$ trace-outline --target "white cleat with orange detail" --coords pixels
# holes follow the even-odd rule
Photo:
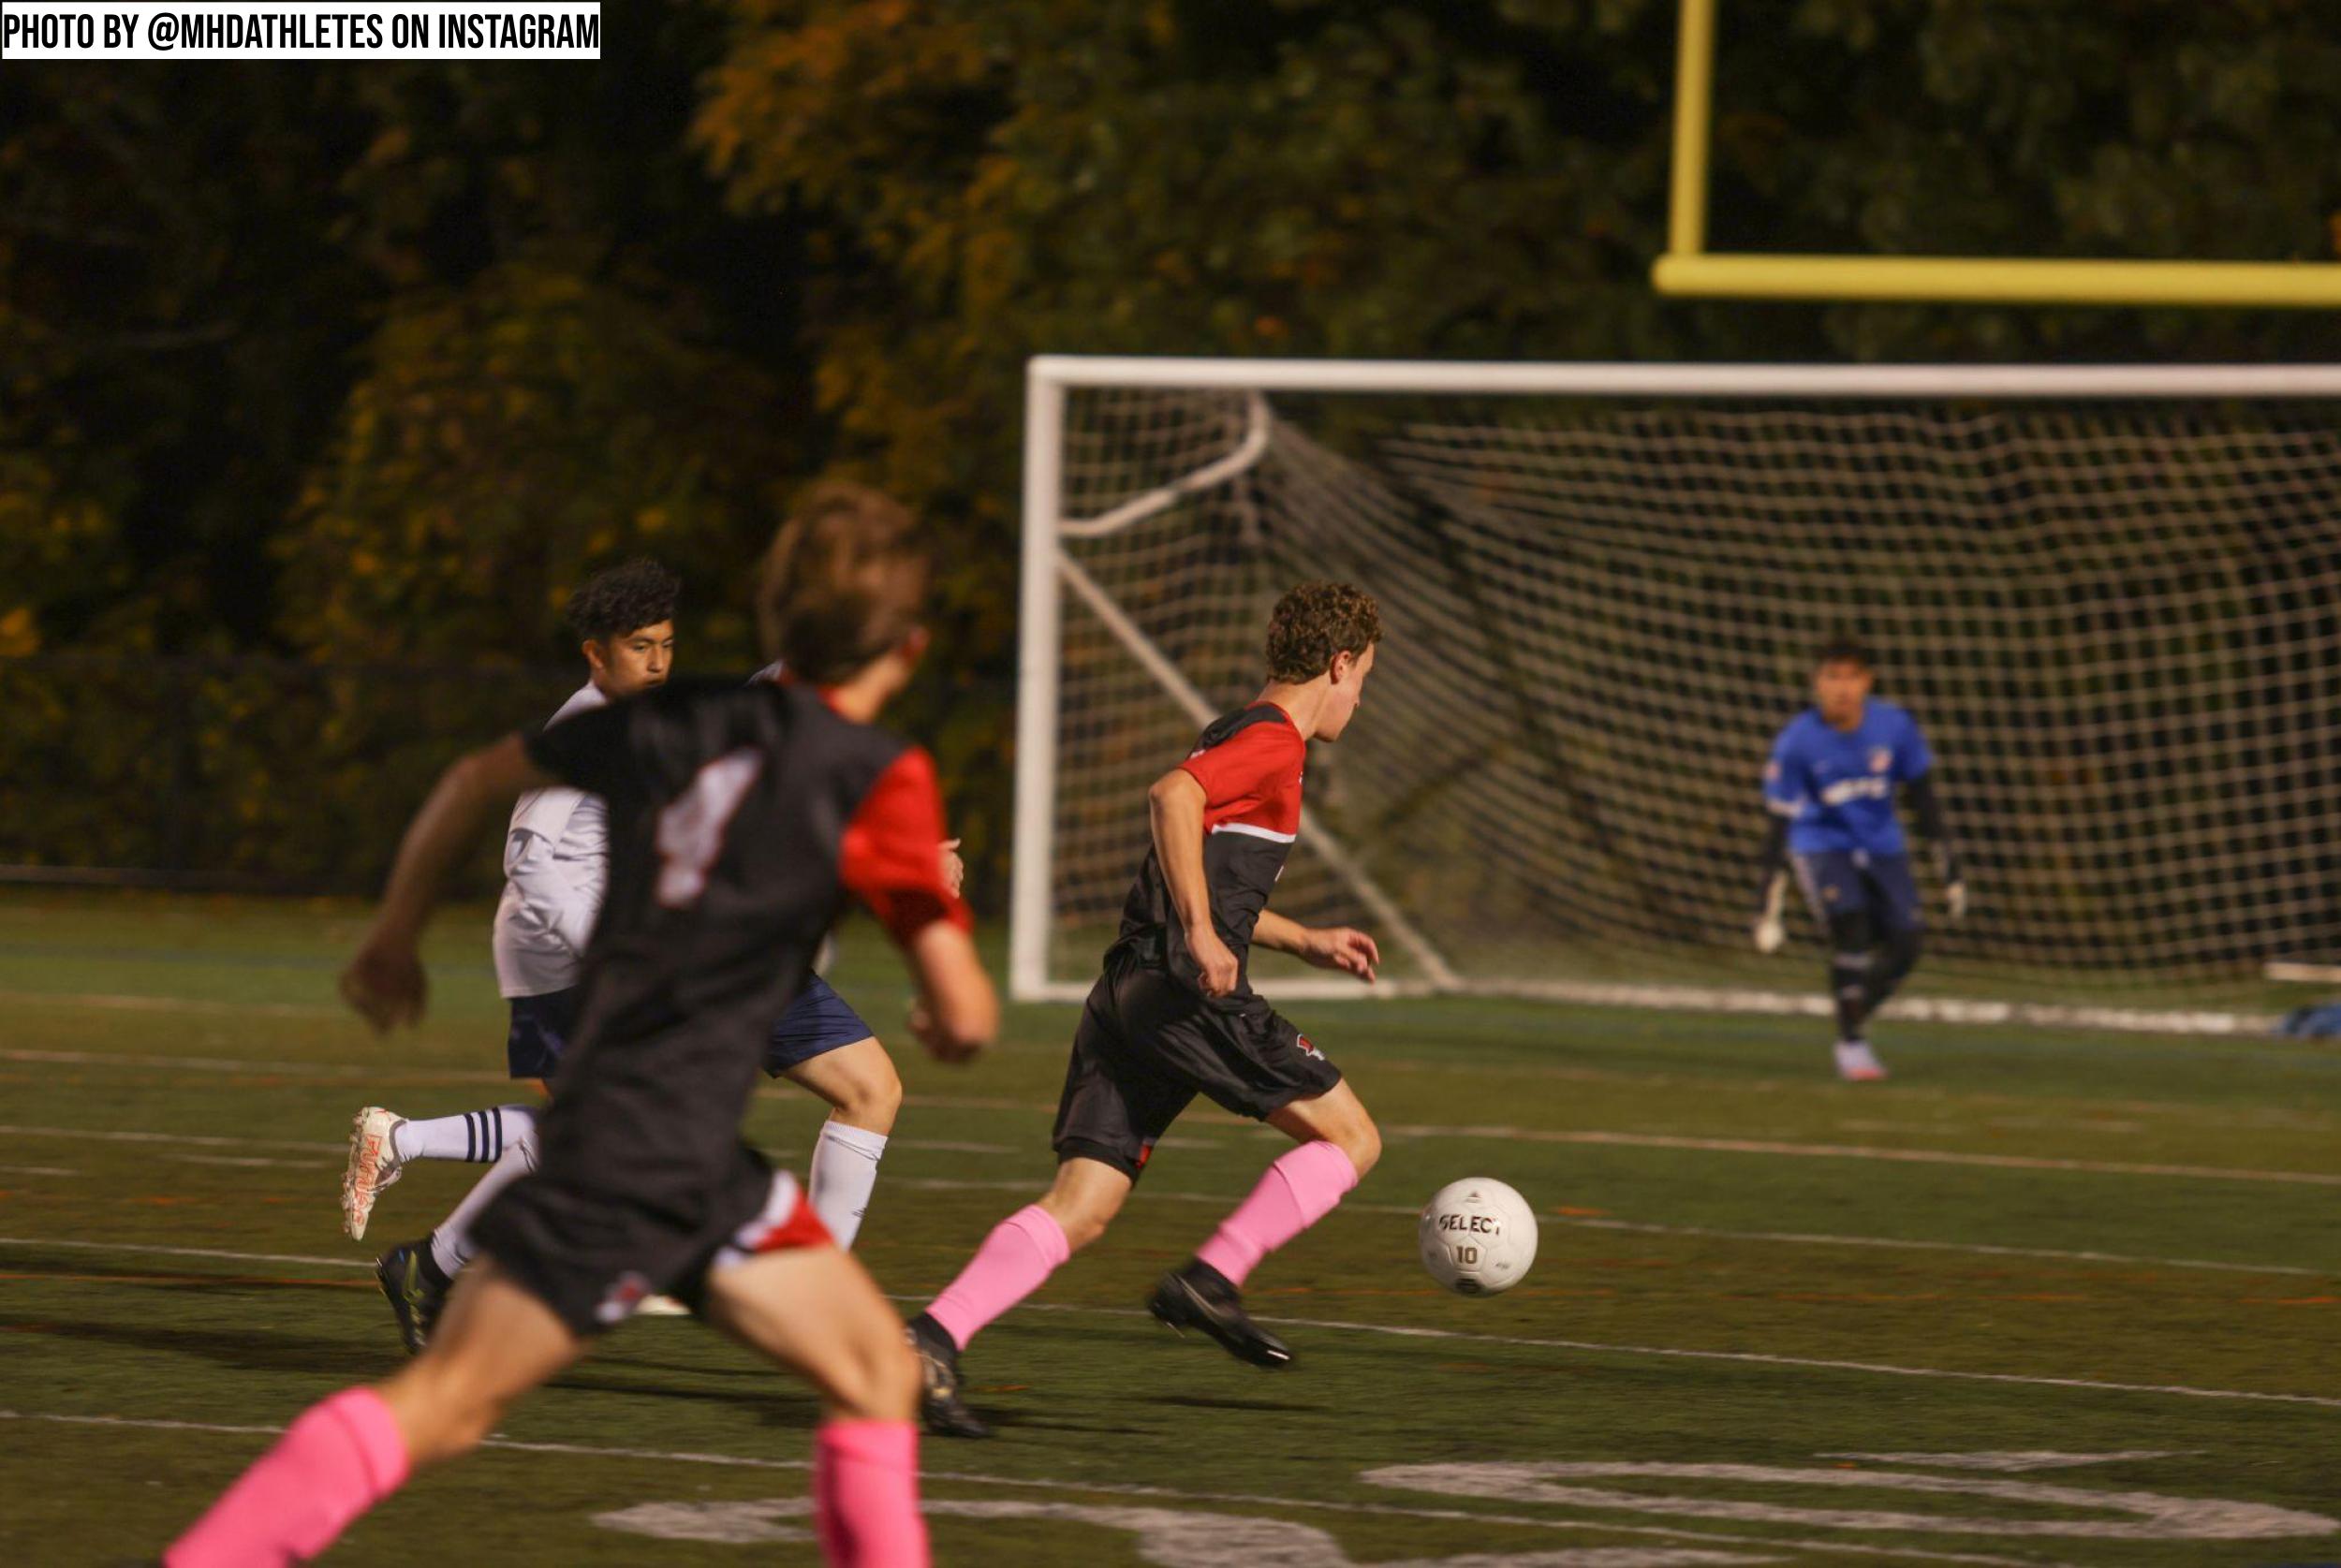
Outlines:
[[[353,1239],[362,1239],[379,1192],[397,1181],[403,1171],[403,1162],[395,1148],[395,1132],[406,1120],[380,1106],[366,1106],[354,1119],[342,1193],[345,1231]]]
[[[1884,1081],[1889,1076],[1887,1069],[1877,1058],[1868,1042],[1857,1039],[1838,1042],[1834,1048],[1835,1066],[1840,1078],[1848,1082]]]

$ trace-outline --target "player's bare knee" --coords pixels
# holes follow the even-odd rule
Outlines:
[[[1101,1238],[1111,1223],[1112,1211],[1099,1212],[1095,1204],[1077,1201],[1063,1203],[1043,1199],[1040,1206],[1056,1223],[1065,1235],[1070,1252],[1082,1251]]]
[[[901,1108],[905,1091],[899,1077],[890,1059],[884,1062],[866,1091],[863,1111],[871,1125],[882,1121],[884,1130],[890,1131]]]
[[[1102,1238],[1118,1211],[1120,1203],[1092,1190],[1079,1190],[1069,1193],[1052,1193],[1040,1205],[1064,1233],[1070,1252],[1080,1252]]]
[[[921,1386],[920,1367],[895,1321],[872,1319],[872,1331],[857,1337],[836,1366],[826,1369],[828,1390],[837,1416],[846,1420],[906,1421],[915,1414]]]
[[[864,1071],[858,1071],[843,1089],[836,1105],[836,1119],[852,1126],[881,1134],[891,1133],[904,1099],[904,1087],[891,1061],[881,1055]]]
[[[1343,1129],[1341,1136],[1333,1140],[1350,1161],[1362,1180],[1378,1162],[1382,1149],[1381,1138],[1377,1128],[1369,1117],[1361,1116],[1353,1125]]]

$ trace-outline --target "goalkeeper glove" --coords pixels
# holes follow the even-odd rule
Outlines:
[[[1785,945],[1786,933],[1782,914],[1787,880],[1786,872],[1777,872],[1768,882],[1759,914],[1753,930],[1753,940],[1758,952],[1768,955],[1776,952]]]

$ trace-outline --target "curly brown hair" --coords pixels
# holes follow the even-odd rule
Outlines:
[[[628,633],[673,620],[681,587],[679,579],[658,562],[644,557],[600,572],[573,593],[566,607],[565,617],[574,633],[582,639],[607,643]]]
[[[1306,682],[1327,673],[1336,653],[1344,652],[1361,655],[1381,639],[1377,604],[1371,595],[1350,584],[1318,580],[1299,584],[1282,595],[1271,615],[1265,644],[1270,679],[1291,683]]]
[[[845,681],[891,648],[917,627],[931,575],[930,551],[911,513],[889,496],[861,485],[832,481],[814,487],[777,533],[766,556],[756,608],[766,652],[782,660],[796,678],[821,686]]]

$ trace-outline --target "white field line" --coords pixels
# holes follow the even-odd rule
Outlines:
[[[390,1077],[410,1077],[420,1073],[434,1082],[511,1083],[508,1074],[479,1070],[428,1068],[387,1057],[375,1062],[325,1063],[299,1062],[273,1062],[181,1056],[0,1048],[0,1061],[68,1065],[191,1071],[203,1073],[334,1078],[378,1079]]]
[[[43,1005],[105,1010],[224,1015],[244,1014],[286,1018],[348,1018],[348,1009],[336,1005],[179,998],[158,995],[0,990],[0,1004],[10,1006]]]
[[[1912,1378],[1964,1381],[2213,1399],[2301,1405],[2341,1410],[2341,1398],[2235,1390],[1924,1368],[1757,1353],[1713,1351],[1476,1333],[1466,1331],[1254,1314],[1259,1323],[1455,1342],[1577,1351],[1590,1354],[1713,1361]],[[1151,1315],[1140,1310],[1024,1302],[1019,1310],[1140,1318]]]
[[[952,1152],[989,1156],[1003,1156],[1028,1153],[1028,1150],[1013,1146],[989,1143],[894,1137],[891,1141],[890,1147],[938,1152]]]
[[[2341,1268],[2323,1269],[2296,1266],[2168,1258],[2099,1252],[1804,1233],[1751,1232],[1548,1214],[1538,1216],[1540,1225],[1725,1240],[1938,1252],[1997,1257],[2018,1257],[2096,1265],[2179,1268],[2324,1279],[2341,1278]],[[883,1177],[886,1184],[937,1191],[964,1190],[1037,1193],[1043,1184],[1039,1180],[986,1180]],[[1149,1189],[1149,1199],[1211,1205],[1229,1209],[1241,1201],[1241,1196]],[[1394,1204],[1344,1203],[1341,1211],[1417,1217],[1419,1207]]]
[[[1936,1251],[1993,1256],[2013,1256],[2098,1265],[2185,1268],[2324,1279],[2341,1277],[2341,1270],[2319,1270],[2291,1266],[2242,1264],[1960,1243],[1911,1241],[1891,1238],[1745,1232],[1547,1216],[1539,1223],[1549,1225],[1729,1240]],[[125,1253],[140,1252],[237,1261],[302,1262],[337,1267],[370,1268],[372,1264],[332,1257],[250,1253],[144,1244],[0,1238],[0,1246],[51,1247]],[[890,1178],[886,1184],[920,1190],[1030,1192],[1038,1185],[1031,1181]],[[1154,1199],[1229,1208],[1238,1200],[1225,1195],[1159,1191],[1148,1194]],[[1411,1217],[1418,1211],[1405,1205],[1348,1204],[1344,1210]]]
[[[1391,1124],[1383,1129],[1388,1136],[1663,1149],[1804,1158],[1831,1158],[1995,1168],[2341,1187],[2341,1173],[2271,1170],[2185,1165],[2065,1159],[2054,1157],[1629,1133],[1599,1130],[1553,1130],[1497,1125]],[[123,1141],[249,1142],[258,1146],[312,1150],[341,1145],[259,1140],[212,1139],[178,1134],[91,1131],[0,1125],[0,1136],[69,1136]],[[947,1108],[1024,1109],[1025,1103],[1010,1101],[952,1101]],[[980,1152],[1001,1147],[984,1145]]]
[[[2207,1106],[2177,1101],[2044,1099],[2003,1092],[1948,1089],[1905,1078],[1862,1091],[1863,1099],[1890,1096],[1896,1102],[1977,1112],[2069,1110],[2072,1115],[2039,1119],[2039,1125],[2092,1129],[2101,1124],[2090,1119],[2113,1114],[2163,1117],[2192,1126],[2207,1124],[2323,1131],[2341,1125],[2333,1114],[2289,1106]],[[1697,1091],[1724,1089],[1734,1094],[1809,1094],[1818,1087],[1816,1075],[1729,1080],[1727,1085],[1711,1077],[1668,1073],[1646,1073],[1540,1062],[1477,1066],[1471,1071],[1491,1077],[1521,1077],[1636,1088]],[[1370,1063],[1374,1074],[1413,1072],[1453,1076],[1451,1062],[1377,1057]],[[1818,1084],[1824,1092],[1837,1089],[1833,1081],[1822,1077]]]
[[[1542,1224],[1719,1239],[1956,1253],[1982,1256],[2027,1257],[2053,1261],[2328,1278],[2341,1276],[2341,1270],[2293,1266],[2185,1259],[2097,1252],[1798,1233],[1752,1232],[1548,1215],[1539,1217]],[[37,1136],[135,1142],[176,1142],[220,1148],[260,1147],[341,1153],[346,1145],[118,1130],[102,1131],[0,1124],[0,1136]],[[919,1190],[1028,1192],[1042,1184],[1038,1179],[979,1180],[893,1176],[883,1179],[887,1185]],[[1148,1189],[1150,1198],[1229,1207],[1241,1200],[1229,1195]],[[1405,1205],[1354,1203],[1343,1206],[1347,1211],[1412,1216],[1420,1210]],[[957,1151],[999,1154],[1017,1152],[1004,1146],[950,1144],[927,1146],[905,1140],[905,1148],[936,1147]],[[28,1174],[76,1174],[31,1166],[7,1167]],[[792,1156],[796,1150],[771,1150],[768,1153]],[[280,1162],[308,1167],[309,1162]]]
[[[74,1250],[110,1253],[143,1253],[242,1262],[267,1262],[367,1270],[374,1268],[373,1260],[331,1256],[244,1252],[168,1245],[82,1241],[0,1236],[0,1247]]]
[[[168,1132],[81,1129],[8,1124],[0,1124],[0,1136],[57,1137],[94,1141],[184,1144],[209,1148],[262,1148],[346,1153],[346,1139],[331,1142],[255,1138]]]
[[[1749,1232],[1565,1216],[1540,1216],[1539,1224],[1582,1228],[1731,1240],[1921,1251],[1940,1251],[1977,1255],[2017,1257],[2057,1261],[2295,1276],[2322,1279],[2341,1277],[2341,1269],[2318,1269],[2305,1267],[2153,1257],[2080,1250],[2064,1250],[1803,1233]]]
[[[190,1070],[213,1073],[367,1078],[421,1074],[433,1082],[511,1083],[508,1074],[485,1070],[427,1068],[393,1060],[331,1063],[103,1052],[0,1048],[0,1061],[74,1065]],[[2331,1118],[2266,1106],[2234,1118],[2216,1109],[2169,1103],[2117,1100],[2074,1102],[2077,1110],[2158,1114],[2222,1124],[2259,1127],[2275,1125],[2318,1130],[2332,1122]],[[1669,1075],[1645,1075],[1551,1064],[1527,1064],[1488,1069],[1492,1073],[1644,1087],[1699,1087],[1702,1080]],[[1002,1097],[910,1093],[904,1104],[921,1108],[1055,1114],[1055,1103]],[[1899,1096],[1943,1104],[2039,1109],[2040,1103],[2017,1096],[1983,1093],[1953,1093],[1904,1084],[1891,1091]],[[1258,1129],[1259,1123],[1204,1106],[1187,1112],[1184,1121]],[[1755,1079],[1732,1085],[1734,1091],[1789,1092],[1811,1088],[1809,1080]],[[791,1100],[815,1098],[809,1092],[782,1081],[758,1086],[758,1096]],[[1398,1070],[1451,1070],[1436,1063],[1398,1061],[1376,1064]],[[2100,1130],[2088,1120],[2049,1119],[2039,1125]],[[1421,1130],[1459,1136],[1491,1130],[1447,1126]]]
[[[1896,1376],[2289,1404],[2341,1409],[2341,1398],[1961,1370],[1741,1352],[1725,1352],[1478,1333],[1459,1330],[1257,1314],[1260,1322],[1373,1335],[1530,1348],[1572,1350],[1595,1354],[1715,1361]],[[371,1268],[372,1264],[329,1257],[241,1253],[176,1247],[47,1240],[24,1238],[0,1238],[0,1246],[144,1253],[239,1261],[280,1261],[342,1268]],[[1137,1318],[1149,1315],[1140,1310],[1025,1302],[1023,1311]],[[923,1300],[924,1297],[894,1296],[894,1299]]]
[[[1755,1547],[1788,1547],[1848,1555],[1988,1565],[1992,1568],[2054,1568],[2034,1560],[1942,1552],[1822,1540],[1801,1540],[1606,1522],[1342,1502],[1101,1482],[1039,1480],[975,1473],[921,1469],[921,1482],[1156,1499],[1185,1502],[1308,1509],[1349,1515],[1427,1519],[1575,1532],[1651,1536]],[[655,1461],[792,1473],[809,1472],[809,1461],[717,1454],[520,1441],[491,1436],[481,1446],[507,1451],[582,1458]],[[281,1427],[0,1410],[0,1419],[71,1425],[267,1437],[281,1435]]]
[[[1865,1146],[1735,1139],[1587,1130],[1564,1131],[1502,1126],[1453,1126],[1418,1124],[1386,1126],[1388,1136],[1428,1138],[1449,1137],[1503,1141],[1662,1149],[1807,1158],[1836,1158],[2098,1174],[2285,1183],[2341,1187],[2341,1173],[2288,1171],[1888,1148]]]

